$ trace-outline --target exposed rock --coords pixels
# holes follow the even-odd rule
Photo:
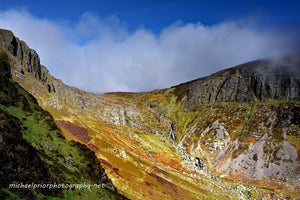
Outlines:
[[[218,152],[224,149],[230,142],[230,138],[229,134],[225,128],[224,126],[220,125],[218,120],[217,120],[202,132],[195,149],[192,149],[192,152],[195,154],[207,153],[207,150],[211,152],[211,153]],[[206,151],[201,150],[205,147]]]
[[[6,49],[16,58],[20,60],[21,64],[22,65],[16,65],[19,69],[20,72],[22,70],[32,74],[33,76],[39,80],[42,80],[41,71],[40,59],[37,53],[33,50],[29,48],[25,42],[21,41],[16,37],[15,37],[11,31],[0,29],[0,44],[1,48],[5,48]]]
[[[217,165],[216,170],[220,172],[225,170],[227,173],[232,172],[236,174],[243,174],[247,177],[252,178],[252,177],[263,178],[268,177],[274,179],[274,178],[282,180],[296,179],[296,180],[300,178],[300,176],[296,171],[296,166],[299,166],[299,162],[295,160],[297,160],[297,152],[295,148],[288,142],[284,141],[278,144],[271,141],[266,134],[260,140],[253,144],[250,144],[248,150],[241,154],[237,157],[224,163]],[[219,156],[215,159],[217,160],[221,159],[221,156]],[[224,151],[231,152],[228,148]],[[236,149],[239,147],[230,147]]]
[[[70,107],[81,108],[81,112],[90,115],[90,112],[94,112],[95,117],[104,121],[112,123],[116,125],[121,125],[142,130],[146,130],[151,133],[151,127],[143,125],[146,120],[142,116],[141,111],[150,112],[149,115],[157,115],[149,106],[149,108],[145,105],[141,104],[139,105],[144,107],[143,109],[137,108],[137,106],[129,101],[112,99],[110,97],[106,97],[90,94],[73,87],[68,86],[61,81],[51,76],[47,68],[40,64],[40,60],[36,52],[28,47],[25,42],[21,41],[16,37],[15,37],[11,31],[0,29],[0,50],[7,52],[9,57],[12,61],[13,65],[12,70],[13,77],[25,88],[38,99],[38,102],[45,107],[52,107],[59,110],[63,109],[65,103]],[[28,76],[32,76],[29,83],[28,78],[25,78],[26,72]],[[94,107],[98,107],[102,109],[95,110]],[[107,101],[111,101],[111,103],[106,103]]]
[[[204,78],[202,78],[186,83],[174,87],[179,98],[183,99],[186,96],[187,101],[195,103],[233,102],[231,101],[242,102],[252,102],[256,98],[261,101],[263,101],[269,98],[271,99],[300,100],[300,59],[296,57],[283,57],[279,59],[269,59],[256,61],[243,64],[236,67],[221,71]]]
[[[66,161],[68,165],[72,165],[74,162],[74,161],[71,156],[68,156],[66,159]]]

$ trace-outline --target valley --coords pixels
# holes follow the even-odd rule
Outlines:
[[[300,198],[300,71],[300,60],[287,56],[275,62],[271,59],[255,61],[224,70],[203,78],[169,88],[139,93],[116,92],[101,94],[92,94],[67,85],[51,75],[45,66],[41,65],[38,54],[10,32],[6,30],[0,30],[0,51],[8,55],[11,68],[12,79],[32,95],[40,107],[48,112],[59,127],[68,143],[74,141],[85,145],[94,152],[112,183],[122,195],[130,199],[243,199]],[[69,148],[61,151],[65,153],[74,151]],[[44,147],[51,145],[45,140]],[[28,140],[35,139],[28,136]]]

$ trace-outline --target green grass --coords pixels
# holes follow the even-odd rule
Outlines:
[[[57,183],[73,184],[82,184],[80,183],[93,184],[98,183],[94,173],[97,164],[93,162],[97,159],[93,153],[88,153],[90,150],[86,147],[73,141],[68,141],[63,137],[62,133],[57,127],[51,115],[46,111],[39,107],[35,98],[31,95],[15,82],[10,79],[0,69],[0,88],[5,88],[0,91],[0,109],[12,116],[17,118],[20,123],[22,128],[23,138],[33,147],[37,150],[37,153],[40,158],[48,167],[50,174],[57,179]],[[122,198],[122,197],[106,189],[98,188],[93,188],[91,191],[87,190],[68,190],[66,189],[61,192],[59,197],[47,197],[43,194],[32,190],[31,193],[38,199],[61,199],[95,199],[99,198],[110,199]],[[18,197],[18,194],[11,191],[9,189],[1,188],[11,199],[26,198],[27,197]],[[5,65],[7,68],[8,63],[2,53],[0,55],[0,66]],[[71,165],[67,160],[72,160]]]

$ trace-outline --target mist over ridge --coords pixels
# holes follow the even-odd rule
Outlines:
[[[31,47],[37,51],[41,58],[41,63],[45,65],[54,76],[61,79],[66,83],[84,90],[97,93],[115,91],[127,91],[138,92],[168,87],[205,76],[223,69],[253,60],[298,52],[299,42],[297,38],[298,28],[292,27],[259,27],[259,21],[251,19],[235,21],[228,21],[210,26],[204,25],[200,22],[184,24],[179,21],[163,29],[157,34],[148,29],[141,26],[131,33],[127,29],[126,24],[122,23],[115,15],[102,19],[92,13],[84,13],[76,24],[71,25],[66,22],[43,19],[39,19],[26,10],[7,10],[1,12],[0,17],[1,28],[12,30],[16,36],[26,41]]]

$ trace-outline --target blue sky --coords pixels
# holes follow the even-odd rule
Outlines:
[[[205,0],[172,0],[90,0],[9,0],[1,0],[0,7],[2,9],[18,8],[22,7],[26,8],[35,16],[39,18],[45,18],[57,21],[66,21],[69,23],[75,23],[84,12],[93,12],[101,18],[107,17],[111,15],[115,15],[128,26],[129,31],[133,31],[142,25],[146,28],[151,30],[156,33],[165,27],[179,20],[185,23],[196,22],[200,21],[205,25],[211,25],[225,21],[242,19],[254,16],[264,18],[265,25],[294,23],[300,25],[300,0],[262,0],[258,1],[252,0]]]
[[[41,63],[47,66],[51,73],[68,84],[93,92],[122,91],[141,91],[165,88],[211,74],[219,70],[257,59],[293,53],[299,53],[300,41],[300,5],[299,0],[239,1],[234,0],[228,1],[222,0],[202,1],[198,0],[182,1],[116,0],[59,0],[0,0],[0,28],[12,30],[16,36],[23,40],[40,55]]]

